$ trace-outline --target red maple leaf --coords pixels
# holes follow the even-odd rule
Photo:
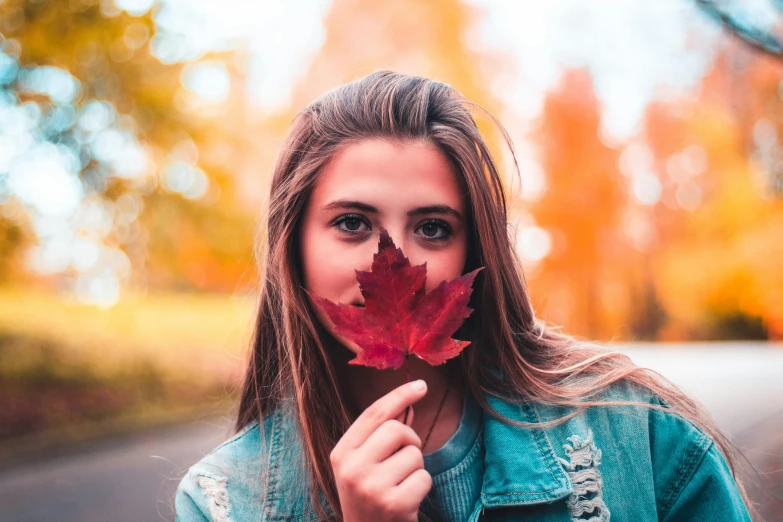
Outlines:
[[[399,368],[411,353],[433,365],[438,365],[458,355],[470,342],[450,338],[473,310],[467,306],[471,293],[473,280],[482,267],[449,282],[443,281],[429,293],[425,293],[426,263],[412,267],[409,261],[395,245],[385,229],[380,228],[379,251],[374,256],[370,272],[355,270],[361,292],[365,299],[365,307],[335,303],[308,292],[316,304],[321,307],[335,325],[334,331],[357,344],[362,350],[349,364],[371,366],[380,369]]]

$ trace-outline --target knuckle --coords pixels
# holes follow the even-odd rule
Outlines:
[[[334,467],[333,472],[336,483],[350,486],[350,477],[342,470]]]
[[[391,494],[386,494],[381,497],[378,502],[378,509],[380,510],[384,517],[392,517],[396,512],[398,508],[398,503],[395,497]]]
[[[360,474],[358,473],[359,467],[355,466],[350,463],[344,463],[339,471],[335,473],[337,479],[337,475],[339,475],[339,479],[343,484],[352,488],[356,487],[359,484]]]
[[[376,402],[372,404],[365,410],[365,414],[369,420],[374,421],[379,421],[385,417],[385,413],[381,405]]]
[[[354,487],[357,495],[366,500],[371,500],[377,498],[379,493],[378,489],[374,483],[370,480],[362,480],[364,481],[357,482]]]
[[[415,464],[417,468],[424,468],[424,462],[423,455],[419,448],[413,445],[408,445],[403,449],[410,460]]]
[[[330,462],[333,468],[337,468],[339,464],[341,459],[340,460],[340,455],[337,449],[333,449],[329,456]]]
[[[413,499],[409,496],[403,495],[400,491],[393,489],[387,493],[383,499],[385,509],[390,517],[393,518],[398,515],[400,515],[415,505],[419,499]]]
[[[358,485],[358,478],[354,475],[347,474],[343,473],[340,477],[339,482],[348,488],[352,490],[356,489]]]
[[[385,422],[383,425],[384,430],[396,440],[408,440],[412,434],[415,435],[415,431],[394,418]]]
[[[384,421],[380,428],[392,434],[398,434],[402,426],[400,422],[395,419],[391,419]]]

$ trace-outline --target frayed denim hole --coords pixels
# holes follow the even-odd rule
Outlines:
[[[567,438],[571,444],[562,445],[569,460],[558,458],[568,472],[574,486],[574,492],[566,501],[573,521],[604,522],[610,522],[610,512],[602,498],[603,479],[598,469],[602,453],[594,444],[592,431],[588,429],[588,437],[583,441],[577,434]]]
[[[227,489],[227,477],[214,477],[202,475],[198,477],[198,483],[207,499],[210,516],[213,522],[231,522],[230,515],[230,508],[229,495]]]

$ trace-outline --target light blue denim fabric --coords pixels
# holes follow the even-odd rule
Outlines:
[[[483,412],[484,472],[481,494],[469,520],[473,522],[522,521],[570,522],[579,520],[604,521],[747,521],[751,520],[725,460],[712,439],[689,422],[673,414],[639,407],[593,407],[564,423],[548,429],[523,429],[503,423]],[[310,493],[291,401],[286,401],[263,419],[264,435],[254,422],[193,465],[178,486],[175,501],[178,522],[211,521],[255,522],[316,521]],[[518,405],[492,397],[488,401],[500,414],[515,420],[535,423],[558,418],[569,410],[530,403]],[[641,393],[636,386],[617,384],[604,396],[604,400],[636,400],[661,404],[660,400]]]

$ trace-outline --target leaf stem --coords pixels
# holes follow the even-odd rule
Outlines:
[[[409,355],[406,354],[405,359],[406,378],[406,382],[410,382],[411,381],[409,364]],[[408,413],[410,412],[408,411],[412,409],[412,406],[408,406],[405,411],[405,413],[403,423],[407,425]]]

